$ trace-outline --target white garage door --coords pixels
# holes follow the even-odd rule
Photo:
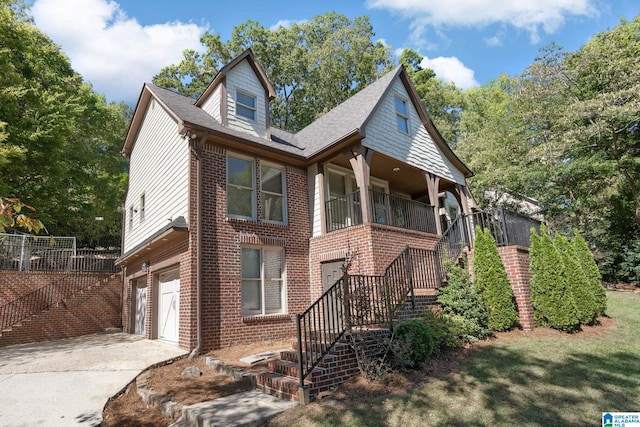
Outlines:
[[[146,323],[146,315],[147,293],[147,289],[146,280],[139,280],[134,288],[136,305],[135,306],[135,334],[144,336],[146,331],[145,325]]]
[[[167,341],[178,342],[179,318],[180,286],[179,273],[178,269],[167,273],[162,273],[159,278],[159,316],[160,316],[158,324],[159,328],[158,335],[159,338]]]

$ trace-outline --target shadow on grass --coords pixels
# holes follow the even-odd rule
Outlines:
[[[479,419],[491,420],[490,424],[503,425],[569,426],[582,425],[600,425],[601,412],[612,411],[633,411],[638,409],[640,402],[638,395],[640,388],[640,357],[634,353],[622,351],[609,353],[604,356],[582,353],[570,352],[560,363],[523,354],[522,350],[518,351],[498,346],[488,346],[478,350],[464,362],[460,375],[444,374],[438,377],[446,386],[446,393],[450,395],[466,390],[475,395],[479,418],[474,423],[486,424]],[[456,414],[449,414],[445,424],[451,426],[468,426],[473,414],[466,414],[466,420],[458,421]]]

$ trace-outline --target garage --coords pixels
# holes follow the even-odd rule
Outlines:
[[[146,279],[136,281],[134,288],[135,306],[134,333],[137,335],[146,336],[146,317],[147,295],[147,288]]]
[[[167,341],[174,342],[178,342],[179,322],[180,286],[179,269],[159,274],[159,308],[158,313],[159,317],[158,326],[158,338]]]

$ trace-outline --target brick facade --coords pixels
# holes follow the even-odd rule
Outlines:
[[[533,311],[530,299],[530,284],[531,274],[529,270],[530,261],[528,248],[517,246],[498,247],[498,251],[503,261],[514,295],[519,315],[520,326],[525,330],[532,330],[535,326]]]
[[[108,328],[119,328],[121,324],[122,278],[120,273],[109,275],[105,278],[105,274],[91,273],[80,273],[85,276],[95,276],[95,284],[34,316],[21,322],[0,334],[0,347],[4,346],[74,337],[100,332]],[[15,273],[3,271],[2,277],[3,281],[12,278],[19,278],[25,283],[29,282],[28,277],[33,275],[35,284],[45,275],[38,273]]]

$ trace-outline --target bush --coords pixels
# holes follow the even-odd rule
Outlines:
[[[480,295],[488,314],[488,327],[495,331],[503,331],[511,329],[518,324],[518,314],[514,302],[513,292],[494,239],[489,230],[476,226],[475,233],[474,255],[473,264],[475,289]]]
[[[587,286],[590,290],[593,296],[596,316],[604,316],[607,306],[606,292],[602,284],[602,278],[594,258],[593,254],[589,248],[584,238],[576,231],[572,240],[571,244],[584,273]],[[640,268],[640,261],[637,266]]]
[[[451,316],[445,313],[427,310],[422,321],[427,327],[433,337],[434,345],[433,353],[437,354],[446,349],[457,348],[462,346],[464,342],[462,338],[463,332],[463,328],[460,321],[458,321]]]
[[[569,332],[579,329],[580,322],[575,302],[569,288],[567,277],[560,254],[556,248],[544,225],[542,225],[539,236],[535,229],[531,229],[530,261],[531,281],[531,301],[534,311],[534,317],[538,325],[550,327]]]
[[[448,284],[437,291],[437,301],[442,306],[443,312],[451,317],[461,327],[460,336],[464,336],[464,341],[474,341],[486,337],[490,332],[488,325],[488,314],[480,297],[472,285],[468,272],[464,269],[455,265],[450,261],[446,261],[445,266],[448,271]]]
[[[588,287],[588,283],[586,275],[574,249],[565,237],[558,234],[554,236],[554,244],[560,255],[562,263],[562,267],[566,276],[568,288],[575,302],[578,318],[581,324],[590,324],[594,322],[597,316],[594,296],[592,290]]]
[[[401,370],[415,369],[423,365],[434,349],[434,340],[427,326],[415,318],[411,320],[400,324],[394,329],[394,336],[391,343],[391,348],[394,358],[395,366]]]

